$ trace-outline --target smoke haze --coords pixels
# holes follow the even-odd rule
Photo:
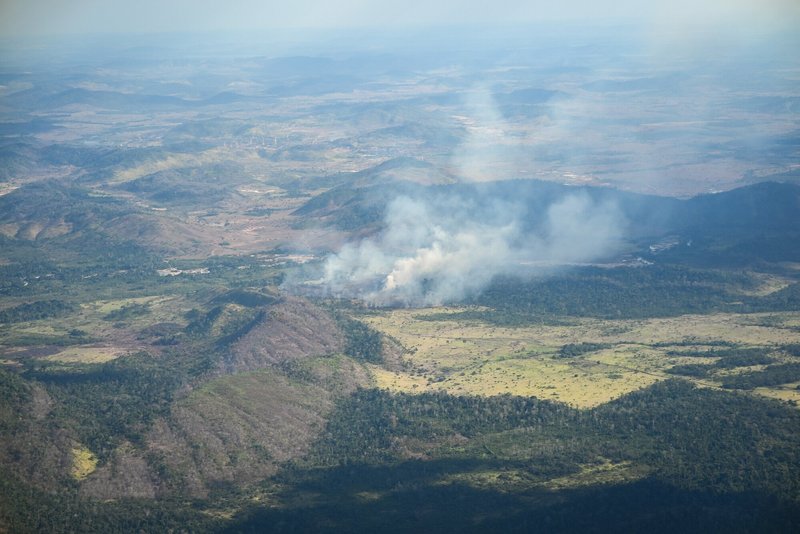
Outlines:
[[[544,207],[545,213],[531,213],[532,205],[541,208],[541,203],[509,199],[508,194],[484,195],[492,188],[472,191],[462,189],[438,189],[436,194],[397,197],[386,208],[384,231],[377,236],[346,245],[326,260],[322,282],[329,293],[338,296],[357,297],[372,305],[430,306],[459,301],[476,294],[497,275],[510,274],[538,267],[540,273],[568,263],[593,261],[616,251],[624,233],[624,219],[615,204],[595,202],[583,191],[567,195]],[[507,135],[508,128],[488,88],[478,87],[466,94],[464,104],[467,136],[453,154],[451,164],[462,180],[472,183],[495,180],[498,167],[513,174],[520,163],[514,160],[520,143]]]
[[[584,193],[579,192],[565,197],[550,206],[539,225],[531,229],[528,223],[532,217],[525,205],[492,198],[478,200],[461,196],[439,196],[429,199],[401,197],[391,202],[387,210],[385,231],[376,237],[347,245],[326,260],[323,282],[331,293],[337,296],[359,297],[372,305],[428,306],[458,301],[477,293],[496,275],[517,273],[532,266],[551,268],[559,264],[596,260],[616,250],[624,233],[624,221],[615,204],[595,202]]]
[[[489,4],[475,0],[410,0],[373,3],[362,0],[300,0],[296,2],[267,2],[252,0],[232,0],[224,3],[211,0],[188,0],[124,2],[120,0],[76,0],[68,3],[55,0],[6,0],[0,4],[0,34],[37,34],[233,30],[270,28],[361,27],[423,26],[447,24],[499,24],[573,20],[600,22],[611,20],[628,20],[684,32],[692,28],[727,28],[733,35],[742,30],[796,27],[800,9],[794,0],[708,0],[701,2],[682,0],[641,2],[633,0],[598,1],[568,0],[561,2],[502,0]]]

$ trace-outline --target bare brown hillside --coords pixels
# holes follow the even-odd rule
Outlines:
[[[225,372],[230,373],[255,370],[280,363],[304,358],[342,352],[344,345],[344,338],[333,318],[328,313],[304,299],[288,297],[283,301],[270,308],[266,318],[232,346],[222,365]]]
[[[83,494],[96,498],[149,497],[178,493],[198,497],[207,496],[210,490],[228,484],[240,486],[259,481],[275,473],[281,463],[303,455],[322,430],[336,400],[371,382],[370,374],[361,364],[341,354],[345,340],[335,321],[325,310],[304,299],[287,297],[279,303],[267,308],[267,317],[231,346],[218,371],[219,375],[199,386],[173,403],[168,415],[157,420],[148,434],[144,449],[121,446],[108,464],[100,467],[82,483]]]

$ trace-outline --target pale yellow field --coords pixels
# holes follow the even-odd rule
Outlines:
[[[92,314],[98,314],[105,315],[112,312],[134,304],[142,305],[146,305],[155,311],[165,304],[176,299],[173,297],[152,296],[148,297],[142,297],[114,300],[98,301],[88,304],[82,306],[83,310]]]
[[[781,386],[769,388],[757,388],[753,391],[761,395],[785,401],[794,401],[800,404],[800,386],[800,382],[797,382],[789,384],[785,384]]]
[[[128,352],[127,350],[118,347],[98,346],[73,346],[55,354],[45,357],[44,360],[66,363],[103,363],[114,359]]]
[[[118,311],[129,306],[146,306],[143,313],[123,318],[122,321],[132,330],[145,327],[149,325],[161,322],[184,322],[183,315],[191,307],[182,297],[162,296],[145,297],[111,300],[103,300],[82,304],[79,314],[52,321],[53,326],[59,328],[62,333],[74,328],[82,329],[95,339],[102,340],[103,344],[110,345],[126,345],[132,352],[138,343],[135,338],[130,335],[126,334],[115,326],[116,321],[107,317],[110,313]]]
[[[500,327],[476,321],[463,322],[419,320],[421,316],[459,311],[455,308],[421,310],[394,310],[386,313],[366,315],[362,319],[376,329],[397,339],[408,351],[404,357],[407,363],[403,371],[391,371],[375,366],[371,368],[379,387],[394,391],[446,391],[452,394],[493,395],[508,393],[561,401],[580,408],[593,407],[672,376],[665,371],[674,365],[712,363],[714,358],[667,356],[670,347],[650,347],[658,343],[696,342],[700,347],[704,342],[724,340],[744,346],[770,346],[800,342],[800,332],[787,328],[785,324],[800,320],[800,314],[782,314],[782,325],[763,327],[764,318],[758,315],[723,314],[640,320],[617,320],[577,319],[569,326],[534,325],[522,327]],[[583,342],[611,344],[611,348],[570,358],[556,358],[559,348],[565,344]],[[757,394],[784,399],[796,398],[797,392],[788,388],[759,388]],[[694,379],[699,386],[718,387],[714,381]]]
[[[63,316],[7,325],[0,332],[0,354],[8,359],[17,352],[28,350],[30,343],[26,342],[23,346],[15,346],[16,340],[31,336],[49,336],[53,338],[69,339],[70,343],[82,343],[67,346],[55,353],[51,350],[35,357],[50,361],[72,364],[81,363],[102,363],[126,354],[138,351],[158,352],[159,347],[153,346],[149,339],[143,339],[139,334],[140,330],[154,324],[170,322],[185,325],[184,313],[191,308],[191,303],[179,296],[149,296],[145,297],[95,301],[84,303],[74,312]],[[118,319],[108,315],[127,307],[134,307],[132,314],[120,314]],[[81,331],[85,339],[73,336],[72,330]],[[45,338],[39,342],[45,346],[49,341]]]
[[[112,179],[107,183],[115,185],[130,181],[155,172],[184,167],[193,167],[227,161],[233,156],[228,151],[223,148],[213,148],[194,154],[178,154],[170,155],[160,160],[145,163],[138,166],[117,171]]]
[[[98,461],[96,457],[88,448],[79,445],[71,449],[73,463],[71,473],[73,478],[79,481],[84,479],[96,470]]]
[[[781,290],[792,284],[791,280],[786,278],[764,273],[753,274],[753,276],[759,282],[759,286],[749,291],[744,291],[741,293],[751,296],[765,296]]]

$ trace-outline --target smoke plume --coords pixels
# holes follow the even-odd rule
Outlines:
[[[385,212],[384,229],[379,235],[346,245],[325,261],[321,282],[327,293],[335,296],[360,298],[372,305],[430,306],[460,301],[481,291],[496,275],[550,271],[565,264],[589,262],[613,253],[621,241],[625,220],[614,203],[593,200],[586,192],[579,190],[544,203],[537,199],[520,199],[506,188],[474,187],[476,183],[496,179],[515,167],[520,141],[506,135],[508,128],[488,89],[479,87],[467,96],[465,105],[468,136],[453,154],[452,166],[464,180],[474,183],[426,191],[425,195],[397,197],[389,203]]]
[[[495,275],[547,270],[570,263],[591,261],[613,252],[621,240],[624,223],[615,205],[595,202],[587,194],[578,192],[564,197],[547,208],[545,217],[533,228],[528,222],[533,218],[524,204],[500,199],[479,199],[462,196],[438,196],[428,199],[401,197],[391,202],[387,210],[385,230],[378,236],[345,246],[326,260],[322,282],[333,295],[357,297],[372,305],[430,306],[459,301],[481,291]]]

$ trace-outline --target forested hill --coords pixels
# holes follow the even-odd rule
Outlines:
[[[386,163],[358,173],[359,179],[340,184],[327,192],[313,198],[293,213],[298,221],[314,218],[318,224],[331,223],[343,229],[352,230],[380,223],[391,200],[401,195],[423,198],[450,197],[482,202],[501,201],[524,207],[527,226],[535,227],[542,222],[548,206],[571,194],[584,194],[594,201],[614,205],[629,223],[629,235],[633,238],[655,238],[676,234],[697,238],[745,239],[755,237],[796,236],[800,230],[800,186],[786,183],[766,182],[718,193],[706,194],[687,199],[638,194],[610,188],[566,185],[534,180],[511,180],[477,184],[467,183],[423,185],[398,179],[397,166],[415,173],[421,167],[418,161],[409,158],[392,164],[393,174],[387,178]]]

